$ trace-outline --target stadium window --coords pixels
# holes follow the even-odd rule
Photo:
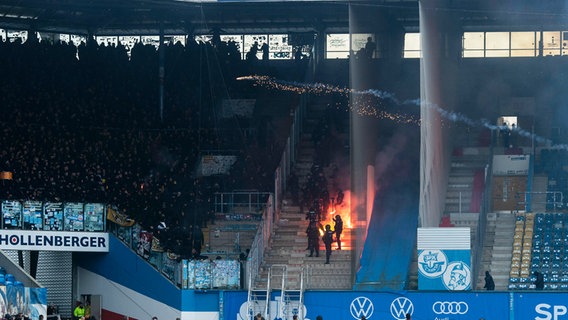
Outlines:
[[[2,29],[0,29],[0,41],[5,42],[6,40],[6,30]]]
[[[243,60],[246,56],[246,55],[250,50],[256,41],[258,50],[256,55],[259,60],[263,59],[262,58],[262,51],[260,51],[261,46],[266,42],[268,42],[268,36],[266,35],[244,35],[244,51]]]
[[[562,33],[562,48],[561,55],[565,56],[568,55],[568,32],[564,31]]]
[[[211,39],[213,38],[212,35],[195,35],[194,38],[195,42],[200,43],[208,43],[213,40]]]
[[[510,32],[487,32],[485,35],[485,57],[510,57],[509,51],[510,45]]]
[[[292,47],[289,43],[289,36],[286,34],[270,34],[269,37],[269,59],[278,60],[289,60],[293,58]]]
[[[118,37],[114,36],[96,36],[95,39],[97,43],[99,46],[102,45],[107,46],[116,47],[118,41]]]
[[[462,51],[462,57],[467,58],[475,58],[484,57],[484,43],[485,45],[484,36],[484,32],[466,32],[463,34],[462,43],[463,48]]]
[[[164,38],[164,43],[170,45],[175,45],[178,43],[179,43],[184,46],[186,45],[186,37],[183,35],[165,35]]]
[[[156,49],[159,47],[159,43],[160,39],[159,36],[141,36],[141,43],[144,45],[153,45]]]
[[[222,42],[224,42],[228,43],[231,41],[233,41],[239,51],[242,60],[243,58],[244,60],[243,40],[244,36],[242,35],[221,35],[220,38]]]
[[[128,57],[130,58],[131,56],[131,51],[135,44],[141,41],[139,36],[119,36],[118,39],[120,43],[120,44],[124,46],[127,52]]]
[[[556,56],[561,54],[561,50],[562,40],[560,31],[550,31],[546,32],[543,32],[543,56]]]
[[[8,30],[10,31],[6,31],[7,36],[6,37],[11,43],[15,42],[18,39],[20,39],[21,43],[24,43],[27,39],[28,35],[28,31],[22,30],[24,31],[18,31]]]
[[[368,37],[369,38],[373,39],[372,40],[375,44],[375,49],[373,53],[373,57],[377,57],[377,53],[376,42],[375,36],[372,34],[352,34],[351,37],[351,47],[352,51],[358,53],[366,47]]]
[[[82,43],[86,43],[87,38],[85,36],[75,35],[70,35],[70,39],[73,44],[78,47]]]
[[[344,34],[327,34],[326,43],[326,59],[345,59],[349,58],[350,50],[350,40],[349,42],[350,37],[348,33]]]
[[[537,33],[533,32],[511,32],[511,57],[535,57],[537,54],[537,42],[536,37]]]
[[[406,33],[404,39],[404,46],[403,57],[406,58],[421,58],[421,54],[420,33]]]

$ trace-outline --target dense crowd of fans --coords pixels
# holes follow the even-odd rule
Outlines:
[[[5,61],[0,78],[0,105],[2,109],[0,144],[0,171],[13,172],[13,180],[3,180],[0,189],[0,199],[99,202],[112,204],[146,228],[151,228],[164,222],[170,232],[162,231],[162,237],[183,237],[193,225],[203,225],[210,216],[210,206],[214,192],[248,188],[270,191],[274,162],[271,155],[282,152],[259,145],[254,137],[244,142],[241,128],[232,121],[226,125],[219,120],[215,107],[222,98],[247,98],[256,94],[234,80],[239,72],[249,72],[247,62],[240,60],[235,48],[224,43],[199,43],[190,41],[185,47],[179,44],[165,46],[163,73],[160,67],[160,52],[151,45],[136,44],[132,49],[130,58],[123,46],[98,45],[93,39],[76,47],[72,44],[40,42],[31,37],[25,43],[0,40],[0,60]],[[194,171],[200,154],[208,150],[230,150],[238,155],[238,162],[233,167],[230,178],[200,177]],[[163,74],[163,110],[160,109],[160,73]]]

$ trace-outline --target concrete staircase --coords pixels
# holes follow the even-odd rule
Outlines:
[[[531,212],[547,212],[547,197],[546,192],[548,188],[548,175],[534,175],[532,183],[532,191],[536,193],[531,195]]]
[[[484,168],[489,160],[488,155],[483,152],[483,149],[475,149],[471,148],[471,153],[458,156],[453,156],[451,162],[451,167],[449,175],[446,196],[444,215],[449,215],[450,213],[469,212],[470,208],[474,179],[476,171]]]
[[[506,291],[508,287],[511,269],[512,249],[515,225],[515,214],[508,212],[501,212],[497,213],[488,213],[485,237],[485,242],[482,261],[479,272],[477,282],[477,289],[483,290],[484,282],[484,275],[485,271],[489,271],[493,277],[495,284],[495,290],[501,290]]]
[[[300,289],[300,279],[298,275],[304,274],[304,289],[351,289],[351,249],[349,245],[351,238],[350,229],[344,229],[342,236],[342,250],[334,250],[338,247],[335,243],[331,246],[333,250],[330,260],[330,264],[325,264],[325,247],[320,240],[320,248],[319,257],[308,257],[306,229],[308,224],[304,214],[300,213],[299,207],[283,204],[280,219],[277,223],[274,234],[270,243],[270,248],[264,258],[264,262],[254,288],[266,288],[269,269],[274,266],[287,266],[288,276],[287,283],[288,289]],[[280,289],[281,281],[271,278],[271,289]]]
[[[325,264],[325,247],[320,237],[320,250],[319,257],[308,257],[306,231],[308,224],[305,213],[308,209],[307,207],[301,208],[298,203],[293,203],[291,196],[287,194],[282,202],[279,221],[275,221],[274,232],[269,243],[269,247],[266,251],[263,264],[254,284],[254,288],[267,288],[270,268],[275,267],[286,266],[287,274],[287,290],[300,289],[300,274],[304,275],[304,289],[351,289],[353,277],[351,243],[351,231],[348,216],[347,198],[344,202],[344,207],[337,208],[337,213],[341,213],[344,223],[342,238],[342,250],[336,250],[338,244],[332,243],[333,251],[330,260],[330,264]],[[311,169],[316,157],[316,148],[314,147],[310,131],[324,113],[329,103],[328,98],[313,100],[308,111],[309,116],[305,120],[306,132],[301,135],[297,158],[293,169],[298,178],[300,188],[306,184]],[[322,168],[328,182],[328,190],[332,198],[337,192],[337,184],[334,169],[330,166]],[[333,224],[331,220],[334,214],[324,214],[321,221],[322,225],[330,224],[333,230]],[[282,285],[282,281],[270,279],[271,289],[279,289]]]

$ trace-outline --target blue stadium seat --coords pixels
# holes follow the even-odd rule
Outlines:
[[[15,278],[13,274],[6,274],[5,277],[6,281],[8,282],[8,281],[13,283],[15,280]]]

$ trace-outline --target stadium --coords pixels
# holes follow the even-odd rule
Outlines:
[[[562,319],[568,316],[568,218],[564,196],[568,191],[567,111],[563,111],[567,83],[568,9],[567,1],[413,0],[207,0],[49,0],[1,0],[0,5],[0,106],[2,110],[0,144],[0,313],[4,319],[95,320],[152,319],[256,320],[439,319]]]

